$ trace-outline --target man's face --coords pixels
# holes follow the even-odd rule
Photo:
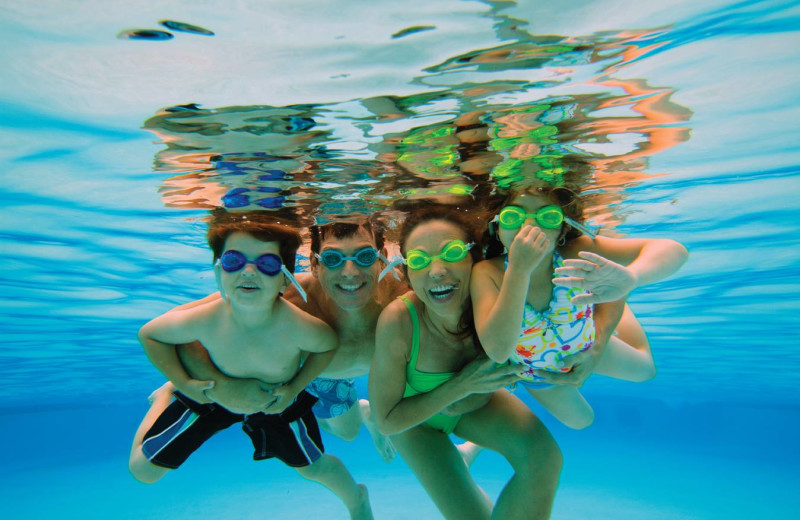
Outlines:
[[[364,267],[352,260],[345,260],[339,267],[328,268],[317,259],[313,258],[311,264],[312,272],[318,279],[325,293],[339,306],[344,309],[355,309],[360,308],[374,301],[375,293],[377,289],[377,277],[384,263],[377,259],[371,266]],[[366,229],[360,228],[356,234],[340,239],[330,235],[326,236],[321,243],[319,255],[328,250],[337,251],[346,257],[351,257],[364,248],[375,248],[375,239]]]

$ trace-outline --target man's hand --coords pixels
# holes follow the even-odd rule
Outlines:
[[[560,286],[585,289],[589,293],[578,295],[572,298],[572,302],[577,305],[586,304],[594,304],[615,301],[626,297],[637,285],[636,276],[625,267],[594,253],[582,251],[577,254],[583,259],[564,259],[564,266],[555,269],[555,273],[569,276],[553,278],[553,284]]]
[[[212,402],[212,400],[206,394],[207,391],[215,386],[215,381],[211,380],[203,380],[189,379],[179,387],[176,384],[176,389],[194,401],[204,404]]]
[[[299,392],[295,391],[289,384],[276,386],[272,391],[272,393],[275,398],[273,402],[262,410],[264,414],[278,414],[282,412],[292,404]]]
[[[273,393],[273,387],[256,379],[238,379],[229,381],[222,381],[205,392],[207,398],[234,413],[247,414],[262,412],[275,401],[276,397]]]

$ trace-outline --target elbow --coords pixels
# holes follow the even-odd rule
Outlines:
[[[505,363],[511,355],[507,352],[503,351],[500,349],[493,346],[484,346],[486,354],[491,360],[497,363]]]
[[[400,433],[400,430],[395,426],[385,417],[376,417],[374,418],[375,422],[375,426],[378,432],[382,435],[387,437],[395,434]]]

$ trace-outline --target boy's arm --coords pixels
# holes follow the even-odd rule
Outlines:
[[[198,342],[177,346],[178,355],[181,362],[190,376],[197,379],[215,381],[215,385],[210,389],[204,392],[209,399],[234,413],[249,414],[261,412],[276,399],[271,390],[271,386],[255,378],[234,378],[220,371],[211,359],[206,349]]]
[[[338,338],[334,331],[326,324],[315,318],[311,318],[315,323],[311,323],[303,329],[306,333],[302,339],[306,341],[303,351],[309,354],[298,372],[290,381],[272,390],[276,400],[264,409],[264,413],[276,414],[281,412],[291,405],[297,395],[329,365],[335,354],[338,346]]]
[[[553,372],[545,370],[534,370],[535,375],[542,377],[546,383],[568,385],[580,387],[593,372],[596,365],[603,353],[610,338],[617,326],[623,314],[626,302],[621,300],[594,305],[595,340],[591,348],[585,351],[564,358],[565,368],[570,368],[570,372]]]
[[[204,395],[204,391],[214,386],[214,381],[193,379],[186,371],[179,359],[174,345],[178,343],[186,343],[197,339],[197,335],[194,330],[191,313],[183,312],[175,312],[162,315],[150,321],[139,330],[138,338],[152,364],[168,378],[174,385],[176,389],[191,399],[201,403],[207,403],[211,401]]]

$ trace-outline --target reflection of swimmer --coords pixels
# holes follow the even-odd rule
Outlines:
[[[317,424],[311,409],[315,399],[303,389],[331,362],[338,341],[330,327],[280,298],[294,269],[296,251],[301,241],[299,234],[289,227],[241,219],[239,221],[210,227],[208,237],[215,261],[214,269],[223,298],[160,315],[142,327],[139,337],[150,360],[173,383],[155,394],[153,405],[136,433],[129,464],[132,473],[137,480],[148,483],[159,481],[170,469],[177,468],[208,439],[219,431],[240,422],[254,444],[254,460],[277,458],[297,470],[301,476],[320,483],[340,497],[350,512],[351,518],[369,520],[372,516],[365,486],[357,485],[340,460],[325,453]],[[256,413],[244,415],[224,409],[205,395],[214,382],[193,379],[181,366],[174,344],[200,341],[213,358],[233,376],[256,379],[271,396],[270,402]],[[171,404],[168,388],[173,386],[177,391]]]
[[[581,234],[581,210],[577,196],[566,188],[531,188],[511,193],[497,216],[494,228],[496,251],[504,246],[506,253],[477,264],[473,273],[471,289],[478,334],[488,355],[497,362],[513,361],[525,367],[524,386],[551,414],[570,427],[583,428],[592,423],[594,412],[577,389],[592,372],[630,381],[644,381],[656,375],[652,357],[643,331],[628,309],[623,315],[624,298],[636,287],[657,281],[677,271],[686,260],[687,252],[678,242],[662,239],[617,239]],[[616,327],[620,336],[610,335]]]
[[[403,225],[400,241],[407,277],[413,290],[388,305],[380,317],[376,333],[375,355],[369,379],[369,395],[379,428],[392,438],[398,451],[417,477],[444,517],[448,519],[481,518],[548,518],[557,486],[561,463],[559,449],[545,427],[521,401],[501,388],[518,379],[517,367],[497,365],[483,356],[475,339],[468,288],[473,261],[479,259],[481,248],[473,246],[478,237],[467,217],[451,209],[435,206],[411,213]],[[472,478],[459,450],[448,437],[451,432],[465,439],[498,452],[508,460],[515,473],[494,506]]]

